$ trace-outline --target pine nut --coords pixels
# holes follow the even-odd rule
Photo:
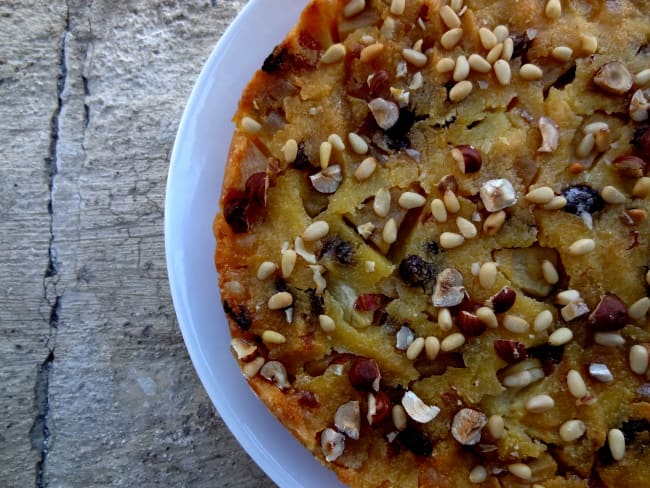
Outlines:
[[[454,81],[458,82],[464,80],[468,77],[470,70],[470,66],[467,59],[464,55],[460,55],[456,60],[455,68],[453,72],[453,77]]]
[[[562,209],[565,205],[566,207],[567,202],[566,198],[562,196],[555,196],[550,202],[546,204],[541,206],[542,209],[549,210],[557,210]]]
[[[570,47],[564,46],[558,46],[552,50],[552,57],[558,61],[565,62],[570,61],[573,55],[573,51]]]
[[[282,277],[287,279],[291,275],[294,269],[297,258],[297,253],[293,250],[289,249],[282,254],[281,263]]]
[[[550,310],[542,310],[536,317],[533,324],[533,330],[536,332],[542,332],[548,329],[552,325],[553,321],[553,316]]]
[[[515,476],[519,478],[527,481],[532,478],[532,469],[527,465],[523,463],[513,463],[508,466],[508,471]]]
[[[413,91],[415,91],[419,89],[423,86],[423,77],[421,72],[416,72],[413,76],[409,85],[409,89]]]
[[[573,333],[570,328],[565,327],[561,327],[556,330],[550,335],[548,339],[548,343],[553,346],[558,346],[566,344],[573,339]]]
[[[649,358],[648,351],[645,346],[639,345],[633,345],[630,350],[629,355],[629,361],[631,370],[635,373],[640,375],[644,375],[648,369]]]
[[[588,238],[580,239],[574,242],[569,246],[568,250],[569,254],[576,256],[586,254],[592,252],[595,248],[595,240]]]
[[[622,431],[618,429],[611,429],[608,433],[607,439],[609,447],[612,457],[615,461],[619,461],[624,458],[626,445],[625,444],[625,439],[624,435]]]
[[[502,59],[498,59],[494,64],[494,70],[497,80],[500,84],[505,86],[509,84],[511,80],[511,71],[509,63]]]
[[[448,30],[440,37],[440,42],[443,48],[449,50],[455,47],[459,43],[463,36],[463,29],[459,27]],[[437,70],[441,73],[443,71]],[[448,58],[442,58],[445,59],[450,59]]]
[[[265,359],[261,356],[256,358],[252,361],[245,364],[242,368],[242,373],[249,379],[253,378],[259,371],[265,363]]]
[[[548,186],[543,186],[532,190],[527,193],[524,197],[526,200],[536,204],[540,204],[540,205],[548,203],[552,200],[555,195],[553,189]]]
[[[391,194],[389,190],[385,188],[382,188],[377,191],[373,203],[373,209],[379,217],[386,217],[390,211],[391,201]]]
[[[557,294],[555,298],[556,303],[560,305],[567,305],[572,302],[579,300],[581,298],[580,294],[577,290],[571,289],[567,289]]]
[[[568,372],[567,377],[567,384],[569,391],[574,398],[581,399],[588,395],[588,390],[583,378],[579,372],[573,369]]]
[[[405,9],[405,0],[392,0],[390,10],[391,14],[395,15],[399,15],[398,16],[403,14]]]
[[[472,483],[478,484],[482,483],[487,480],[488,473],[486,467],[479,465],[474,467],[471,471],[469,475],[469,481]]]
[[[261,130],[262,126],[259,122],[250,117],[244,116],[241,122],[242,129],[246,132],[251,134],[255,134]]]
[[[591,153],[595,146],[595,137],[593,133],[587,133],[582,139],[575,150],[576,156],[579,158],[585,158]]]
[[[433,336],[428,336],[425,340],[424,346],[425,348],[425,352],[427,359],[431,360],[435,360],[439,353],[440,349],[440,343],[437,337]]]
[[[401,431],[407,427],[407,415],[402,405],[394,405],[392,409],[392,418],[395,428]]]
[[[505,61],[510,61],[512,58],[512,54],[515,50],[515,44],[511,37],[507,37],[505,41],[503,41],[503,50],[501,53],[501,58]]]
[[[471,92],[473,88],[472,82],[467,80],[463,80],[455,84],[449,91],[449,97],[450,101],[455,102],[459,102],[465,99]]]
[[[281,150],[283,154],[284,158],[287,163],[292,163],[296,160],[297,156],[298,149],[298,145],[295,139],[288,139],[283,146]]]
[[[424,349],[425,343],[425,339],[421,337],[417,337],[408,347],[406,353],[406,355],[409,360],[414,361],[421,354]]]
[[[626,197],[617,189],[610,185],[606,185],[601,191],[601,196],[607,203],[614,204],[620,204],[626,202]]]
[[[338,151],[344,151],[345,149],[345,145],[341,137],[337,134],[332,133],[328,138],[328,142]]]
[[[326,169],[329,165],[329,163],[332,151],[332,144],[326,141],[321,143],[319,150],[320,165],[322,169]]]
[[[478,232],[475,225],[470,221],[462,217],[457,217],[456,224],[460,232],[466,239],[470,239],[476,237]]]
[[[396,221],[391,216],[384,225],[382,232],[382,238],[386,243],[390,244],[394,243],[397,239],[397,228]]]
[[[562,9],[561,5],[560,0],[548,0],[545,7],[545,15],[550,19],[556,19],[560,17],[562,13]]]
[[[377,166],[377,163],[376,159],[372,157],[368,157],[362,161],[354,172],[354,175],[357,180],[362,181],[370,177],[374,172]]]
[[[495,284],[497,276],[497,264],[494,262],[485,262],[481,267],[479,273],[479,283],[482,287],[487,289],[491,288]]]
[[[362,137],[355,133],[348,133],[348,141],[354,153],[361,155],[367,154],[369,148],[367,143]]]
[[[320,61],[325,64],[332,64],[342,60],[346,53],[346,50],[344,45],[340,43],[336,43],[328,47],[328,48],[322,56]]]
[[[637,73],[634,77],[635,82],[637,86],[643,86],[649,83],[650,81],[650,68],[641,71]]]
[[[329,224],[325,221],[315,221],[308,226],[303,232],[301,236],[304,241],[315,241],[320,239],[326,236],[329,232]]]
[[[442,331],[447,331],[451,329],[453,325],[451,314],[449,308],[441,308],[438,313],[437,321],[439,326]]]
[[[402,50],[402,56],[404,60],[413,65],[417,67],[423,67],[426,65],[428,60],[426,55],[423,53],[415,50],[415,49],[406,48]]]
[[[373,43],[363,48],[360,54],[360,61],[365,63],[369,62],[373,60],[378,56],[379,56],[384,49],[384,44],[380,43]]]
[[[509,35],[509,30],[507,26],[503,25],[497,25],[493,30],[493,32],[497,40],[497,42],[504,42],[504,41]]]
[[[282,344],[286,343],[286,337],[280,333],[272,330],[265,330],[262,334],[262,341],[266,344]]]
[[[575,419],[564,422],[560,427],[559,434],[561,439],[565,442],[572,442],[578,439],[583,436],[586,430],[586,427],[583,421]]]
[[[440,16],[444,24],[450,29],[457,28],[461,26],[461,22],[459,17],[449,5],[445,5],[440,8]]]
[[[643,176],[645,177],[641,177],[636,181],[631,194],[635,197],[644,198],[650,195],[650,177]]]
[[[525,405],[526,410],[532,413],[541,413],[553,408],[555,404],[553,398],[548,395],[540,394],[529,398]]]
[[[439,241],[440,239],[440,244],[443,248],[448,249],[452,249],[458,247],[464,243],[464,237],[460,234],[449,232],[443,232],[440,236]]]
[[[594,54],[597,50],[598,46],[598,41],[596,37],[586,34],[582,34],[580,37],[581,47],[584,52],[588,55]]]
[[[257,279],[261,280],[265,280],[271,276],[279,268],[276,264],[270,261],[266,261],[261,263],[257,271]]]
[[[598,344],[607,347],[617,347],[625,344],[625,340],[619,333],[609,332],[597,332],[594,336],[594,341]]]
[[[399,198],[398,203],[402,208],[407,209],[411,209],[418,208],[422,206],[426,203],[425,197],[415,192],[408,192],[408,191],[401,194]]]
[[[512,388],[522,388],[527,386],[543,378],[545,374],[541,368],[535,368],[533,369],[518,372],[505,377],[502,382],[505,387]]]
[[[503,324],[504,328],[514,333],[521,334],[528,332],[530,326],[528,322],[524,319],[520,317],[510,314],[506,314],[503,320]]]
[[[490,50],[486,56],[486,61],[492,65],[493,64],[500,58],[503,53],[505,42],[504,40],[504,43],[499,43]]]
[[[650,297],[643,297],[632,304],[628,309],[628,313],[630,318],[634,320],[640,320],[644,318],[650,309]]]
[[[486,219],[483,224],[483,230],[488,236],[495,235],[499,230],[502,226],[505,221],[506,216],[505,211],[501,210],[501,211],[494,213],[490,214]]]
[[[556,268],[552,262],[548,260],[544,260],[542,264],[542,274],[544,279],[548,284],[555,285],[559,280],[559,276],[558,272]]]
[[[540,80],[543,75],[541,68],[536,65],[528,63],[521,66],[519,73],[521,77],[525,80],[529,81],[533,81]]]
[[[335,330],[336,326],[335,321],[329,316],[324,314],[320,314],[322,315],[319,315],[319,323],[322,330],[326,332],[332,332]]]
[[[347,18],[351,17],[361,12],[365,9],[366,5],[365,0],[350,0],[346,5],[343,10],[343,16]]]
[[[460,203],[455,193],[451,190],[446,190],[443,195],[443,199],[446,208],[449,213],[457,213],[460,209]]]
[[[468,61],[470,68],[475,71],[481,73],[487,73],[491,71],[492,67],[490,63],[484,58],[480,55],[474,53],[469,56]]]
[[[488,327],[493,328],[498,328],[498,321],[496,316],[493,310],[489,307],[483,306],[476,310],[476,314],[479,319]]]
[[[441,340],[440,347],[441,351],[446,352],[450,352],[455,350],[461,347],[465,344],[465,340],[466,340],[464,335],[460,333],[453,333]]]
[[[481,27],[478,32],[480,41],[485,50],[489,51],[495,46],[497,45],[498,41],[496,35],[489,29],[485,27]]]
[[[274,310],[278,310],[283,309],[293,304],[293,296],[288,292],[278,292],[271,296],[267,304],[269,309]]]
[[[446,222],[448,217],[446,208],[444,202],[440,199],[434,199],[431,204],[431,211],[433,216],[438,222],[442,223]]]
[[[505,435],[506,431],[504,424],[503,418],[500,414],[489,415],[487,426],[490,435],[496,439],[501,439]]]
[[[446,57],[440,59],[436,64],[436,71],[439,73],[445,73],[453,71],[455,66],[455,61],[450,58]]]

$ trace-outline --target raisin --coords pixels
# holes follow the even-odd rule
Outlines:
[[[352,264],[354,260],[354,255],[355,251],[352,245],[338,237],[332,236],[326,239],[323,245],[321,255],[326,254],[332,254],[340,264]]]
[[[248,231],[247,211],[249,203],[248,198],[243,193],[236,191],[231,191],[225,198],[223,206],[224,217],[226,221],[235,233],[244,233]]]
[[[278,278],[275,282],[274,284],[277,291],[280,292],[289,291],[289,288],[285,280],[281,278]]]
[[[389,148],[396,151],[410,146],[410,140],[408,136],[410,130],[416,119],[415,114],[411,111],[407,109],[401,109],[398,120],[392,127],[385,132]]]
[[[310,288],[305,291],[308,293],[312,314],[317,315],[321,315],[325,312],[323,296],[317,294],[315,289]]]
[[[426,457],[431,455],[433,451],[433,444],[423,433],[416,429],[411,427],[408,427],[399,433],[398,438],[403,445],[415,455]]]
[[[223,303],[223,307],[226,314],[243,330],[248,330],[252,324],[252,320],[250,316],[250,312],[242,305],[237,305],[235,310],[228,302],[224,300]]]
[[[532,45],[533,39],[528,37],[527,32],[522,34],[516,34],[512,36],[513,42],[513,50],[512,59],[519,57],[521,57],[525,60],[528,51]]]
[[[546,376],[547,375],[551,374],[555,368],[562,360],[564,349],[564,345],[557,346],[553,346],[549,344],[544,344],[527,349],[528,356],[539,359],[542,363],[542,367]]]
[[[435,266],[416,255],[411,255],[401,261],[399,268],[399,272],[400,276],[404,282],[411,286],[421,286],[426,291],[432,288],[436,277]]]
[[[425,252],[430,256],[434,256],[439,254],[441,250],[440,246],[437,242],[433,241],[432,241],[425,243]]]
[[[285,61],[287,52],[286,48],[281,48],[280,46],[276,46],[274,49],[267,57],[264,61],[261,70],[267,73],[272,73],[277,71],[281,68],[284,61]]]
[[[302,141],[298,143],[298,149],[296,158],[292,164],[297,169],[305,169],[311,166],[311,163],[305,151],[305,143]]]
[[[621,430],[624,436],[626,445],[629,445],[634,442],[635,436],[637,433],[645,431],[647,432],[650,431],[650,422],[645,419],[636,419],[623,422]]]
[[[650,127],[641,127],[643,128],[636,129],[633,136],[632,143],[640,152],[643,157],[646,158],[650,157]]]
[[[256,205],[264,208],[266,204],[266,195],[267,177],[266,172],[259,172],[252,175],[247,179],[245,187],[249,202],[250,205]]]
[[[572,214],[579,215],[585,212],[593,214],[603,209],[605,205],[604,201],[597,191],[586,185],[575,185],[563,189],[561,193],[566,198],[567,203],[563,210]]]

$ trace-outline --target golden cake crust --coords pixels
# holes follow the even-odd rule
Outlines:
[[[216,263],[234,354],[255,393],[308,450],[350,486],[449,487],[477,486],[612,487],[642,486],[650,474],[650,385],[648,381],[650,258],[650,180],[647,161],[650,156],[650,3],[644,0],[607,2],[515,0],[485,2],[418,0],[314,0],[306,8],[298,24],[266,59],[241,96],[221,194],[221,212],[215,217]]]

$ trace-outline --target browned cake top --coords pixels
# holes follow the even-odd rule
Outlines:
[[[574,486],[641,487],[650,476],[650,386],[648,382],[650,259],[650,179],[647,175],[650,152],[650,4],[645,0],[601,2],[550,0],[439,1],[429,0],[315,0],[307,7],[297,27],[270,54],[241,97],[222,193],[222,211],[215,220],[216,262],[235,355],[255,392],[308,449],[350,486]]]

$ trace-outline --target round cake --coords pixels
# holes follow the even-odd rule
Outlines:
[[[440,0],[313,0],[283,42],[272,50],[241,96],[214,228],[217,244],[215,257],[234,356],[258,397],[313,455],[351,487],[641,487],[650,484],[650,322],[650,176],[650,3],[646,0]]]

